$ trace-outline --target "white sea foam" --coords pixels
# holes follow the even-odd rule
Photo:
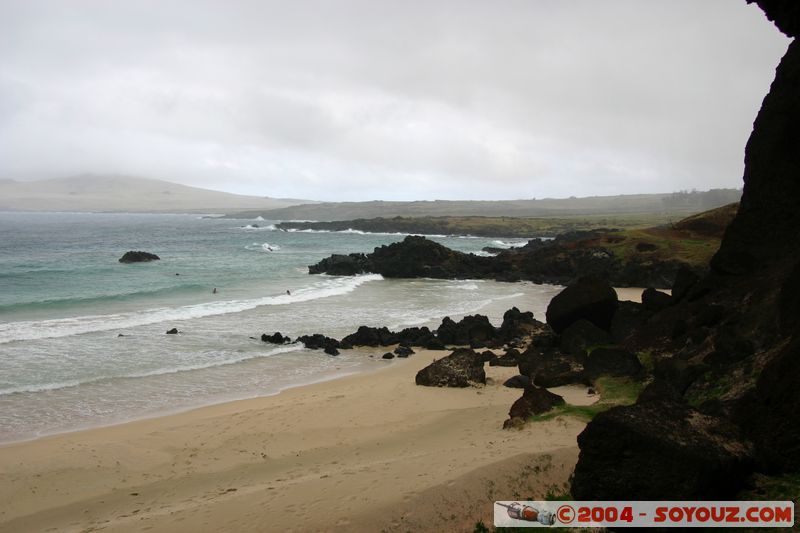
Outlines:
[[[512,248],[521,247],[527,244],[528,242],[527,240],[523,241],[513,241],[493,240],[491,243],[497,247],[506,248]]]
[[[256,231],[274,231],[277,229],[275,225],[271,224],[266,226],[248,224],[240,227],[240,229]]]
[[[122,329],[165,322],[172,322],[245,311],[268,305],[284,305],[346,294],[351,292],[364,283],[383,279],[381,275],[370,274],[351,277],[328,278],[288,294],[243,300],[216,301],[178,307],[157,308],[148,310],[106,315],[94,315],[39,321],[20,321],[0,324],[0,344],[16,341],[63,337],[87,333]]]
[[[258,216],[253,220],[258,221],[263,221],[265,220],[262,216]]]
[[[275,244],[267,243],[268,242],[260,243],[255,242],[245,246],[245,249],[253,251],[269,252],[273,252],[281,249],[281,246]]]
[[[221,359],[200,364],[190,365],[181,365],[173,367],[161,368],[143,372],[135,372],[126,374],[97,376],[89,379],[29,385],[0,389],[0,396],[5,395],[30,392],[41,392],[59,390],[114,379],[130,379],[141,378],[186,372],[234,364],[253,359],[258,359],[304,349],[302,345],[295,343],[288,345],[279,346],[264,352],[258,352],[225,359]]]
[[[474,255],[482,257],[494,257],[498,255],[498,254],[488,252],[481,250],[480,251],[470,252]]]

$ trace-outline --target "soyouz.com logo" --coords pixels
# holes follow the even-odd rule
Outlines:
[[[496,501],[494,507],[494,526],[499,527],[654,527],[792,527],[794,523],[794,503],[790,501]]]

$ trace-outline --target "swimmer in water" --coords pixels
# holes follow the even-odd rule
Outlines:
[[[291,295],[291,294],[290,290],[287,290],[286,293],[287,295]]]
[[[215,287],[214,289],[213,287],[212,294],[216,294],[217,292],[217,288]]]

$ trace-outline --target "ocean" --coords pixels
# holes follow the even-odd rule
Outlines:
[[[272,221],[223,219],[193,215],[38,213],[0,212],[0,443],[148,417],[231,400],[278,393],[284,389],[394,364],[379,358],[383,351],[358,349],[334,357],[295,344],[278,346],[260,342],[260,334],[278,331],[289,336],[318,333],[340,338],[362,325],[398,327],[426,325],[434,329],[445,315],[456,319],[479,311],[499,326],[504,311],[514,305],[543,319],[546,304],[561,289],[555,286],[475,280],[385,279],[378,275],[344,277],[309,275],[306,267],[333,253],[368,252],[378,246],[401,240],[405,235],[346,232],[277,231]],[[484,246],[503,247],[525,244],[523,239],[502,240],[464,236],[430,236],[434,240],[459,251],[479,253]],[[126,250],[143,250],[160,255],[161,261],[123,265],[117,261]],[[173,327],[181,332],[177,335],[164,334]]]

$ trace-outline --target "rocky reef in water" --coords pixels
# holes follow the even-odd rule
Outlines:
[[[147,262],[151,261],[160,260],[159,256],[155,254],[143,251],[129,251],[117,260],[121,263]]]

